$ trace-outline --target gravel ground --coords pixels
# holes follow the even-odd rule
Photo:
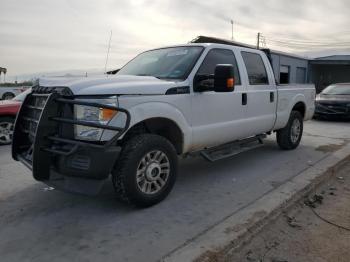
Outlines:
[[[253,240],[234,253],[213,259],[217,261],[284,262],[346,262],[350,261],[350,163],[348,163],[336,174],[335,178],[320,187],[301,203],[297,204],[278,218],[278,219],[266,227],[258,234],[253,239]]]

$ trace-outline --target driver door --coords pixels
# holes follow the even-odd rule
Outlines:
[[[241,79],[235,56],[233,50],[215,48],[209,50],[201,65],[195,75],[213,75],[217,64],[233,64],[235,73],[235,88],[233,92],[229,92],[221,93],[213,91],[199,92],[193,92],[192,97],[192,119],[193,141],[193,146],[192,150],[199,150],[205,147],[209,147],[225,143],[245,137],[244,123],[246,108],[244,104],[244,96],[245,90],[241,83]]]

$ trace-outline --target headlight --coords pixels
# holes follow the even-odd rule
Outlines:
[[[106,126],[110,120],[117,114],[117,111],[109,109],[89,106],[74,105],[75,119],[78,120],[88,121],[88,122],[101,124]],[[91,127],[87,126],[75,125],[75,139],[94,141],[99,141],[101,137],[104,130],[100,128]]]

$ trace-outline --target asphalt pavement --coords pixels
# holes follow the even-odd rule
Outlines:
[[[102,193],[96,197],[90,197],[59,192],[33,180],[29,171],[19,163],[11,160],[9,146],[0,146],[0,247],[1,261],[148,261],[156,261],[167,255],[219,223],[229,216],[238,212],[311,166],[315,165],[334,151],[338,150],[350,141],[350,123],[344,123],[317,121],[310,121],[305,124],[304,136],[301,144],[295,151],[280,151],[273,135],[268,139],[263,147],[214,163],[210,163],[201,158],[192,158],[181,160],[178,180],[172,192],[166,200],[154,207],[140,210],[118,202],[115,198],[111,183],[107,183]]]

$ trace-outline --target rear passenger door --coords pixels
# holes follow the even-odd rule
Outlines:
[[[255,135],[270,131],[273,128],[276,117],[277,95],[276,85],[272,76],[272,70],[267,57],[262,57],[260,53],[245,51],[241,52],[246,71],[245,77],[247,77],[247,89],[246,102],[247,106],[246,117],[247,121],[246,126],[248,135]]]

